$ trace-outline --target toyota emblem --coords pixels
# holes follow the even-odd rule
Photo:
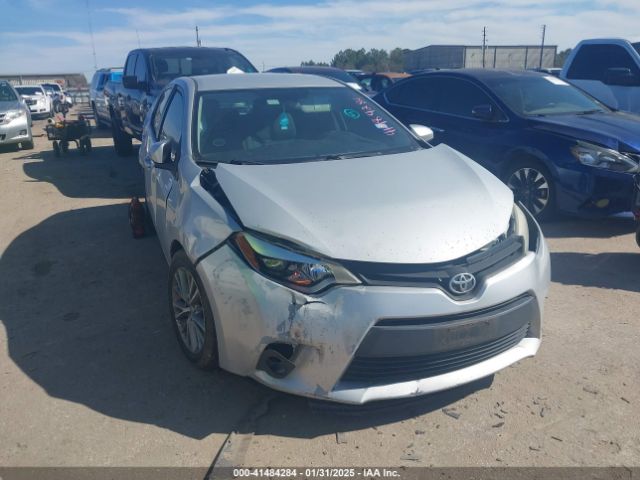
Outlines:
[[[476,284],[476,279],[474,275],[465,271],[464,273],[458,273],[452,277],[449,283],[449,288],[452,293],[460,295],[465,294],[471,291],[475,288]]]

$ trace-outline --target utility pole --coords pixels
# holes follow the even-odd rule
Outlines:
[[[543,58],[544,48],[546,29],[546,25],[542,25],[542,31],[541,42],[540,53],[539,68],[541,69],[542,68]]]
[[[86,0],[86,4],[88,20],[88,24],[89,30],[92,49],[94,64],[94,70],[98,70],[97,63],[97,56],[96,54],[94,38],[92,24],[90,9],[89,0]]]
[[[196,45],[197,47],[201,47],[201,41],[199,37],[199,30],[197,24],[195,28],[196,34]]]
[[[486,41],[486,27],[487,26],[483,27],[482,35],[483,39],[482,44],[482,68],[485,68],[485,61]]]

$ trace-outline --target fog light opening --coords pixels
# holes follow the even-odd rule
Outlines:
[[[20,130],[19,132],[19,136],[23,136],[27,134],[27,130]]]
[[[286,343],[272,343],[267,346],[260,357],[258,362],[257,369],[264,371],[275,378],[284,378],[295,368],[295,364],[290,360],[294,357],[295,350],[294,346]]]
[[[605,198],[606,199],[601,199],[595,202],[596,207],[601,208],[605,208],[610,205],[610,200]]]

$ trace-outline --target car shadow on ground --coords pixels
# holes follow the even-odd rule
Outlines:
[[[592,287],[640,292],[640,250],[636,252],[614,252],[593,254],[572,252],[561,252],[551,253],[552,275],[552,281],[568,285],[578,285],[586,287]]]
[[[137,160],[137,148],[132,155],[125,157],[120,157],[115,154],[112,146],[94,146],[89,154],[83,156],[73,143],[66,154],[56,157],[52,149],[43,151],[20,151],[13,157],[15,161],[24,162],[23,169],[26,175],[34,181],[52,183],[65,197],[76,198],[127,198],[144,195],[143,184],[143,174]]]
[[[0,290],[4,299],[0,304],[0,316],[8,337],[8,353],[17,366],[50,396],[83,405],[110,417],[160,426],[190,437],[201,439],[212,433],[248,430],[260,433],[310,438],[323,434],[383,424],[440,408],[488,385],[490,380],[441,394],[414,400],[409,407],[390,404],[376,404],[380,412],[372,416],[371,407],[333,411],[325,406],[311,408],[306,399],[274,392],[252,381],[221,372],[202,372],[187,361],[179,347],[170,324],[166,297],[167,267],[156,238],[132,239],[128,224],[126,201],[119,204],[66,211],[52,216],[16,237],[0,258]],[[260,418],[259,425],[242,422],[259,401],[271,398],[268,414]],[[97,188],[92,194],[108,192]],[[284,412],[288,420],[281,421]]]
[[[634,232],[636,227],[632,215],[627,215],[615,216],[596,219],[585,219],[566,217],[562,217],[540,224],[546,238],[608,238],[625,235]]]

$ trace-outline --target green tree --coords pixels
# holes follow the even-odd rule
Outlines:
[[[389,71],[402,72],[404,71],[404,53],[403,49],[396,47],[389,54]]]
[[[554,66],[557,67],[562,67],[567,59],[572,50],[573,49],[570,48],[563,50],[556,54],[554,62]]]
[[[305,66],[329,66],[329,64],[325,62],[315,62],[314,60],[310,60],[308,61],[302,61],[300,65],[300,66],[304,67]]]

